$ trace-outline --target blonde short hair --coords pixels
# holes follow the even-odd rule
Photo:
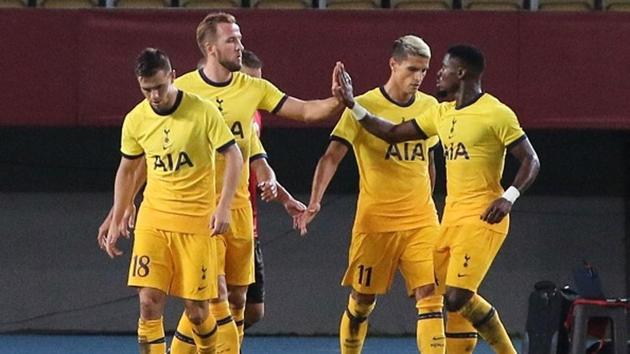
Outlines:
[[[209,42],[213,42],[215,39],[217,31],[217,24],[222,23],[229,23],[236,24],[236,18],[232,15],[228,13],[222,12],[215,12],[207,15],[199,24],[197,28],[196,35],[197,43],[199,48],[204,56],[205,58],[206,54],[205,45]]]
[[[430,48],[426,42],[421,38],[417,36],[413,35],[406,35],[399,38],[395,41],[393,46],[392,57],[398,60],[403,60],[409,55],[420,56],[428,58],[431,58],[431,52]]]

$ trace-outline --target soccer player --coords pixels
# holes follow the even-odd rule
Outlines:
[[[179,91],[174,85],[175,73],[166,54],[157,49],[147,48],[141,52],[136,61],[135,71],[140,88],[146,98],[127,114],[123,123],[121,143],[122,158],[116,176],[112,217],[107,236],[101,245],[111,258],[122,255],[116,244],[121,235],[128,236],[127,225],[123,220],[124,212],[132,202],[136,169],[145,161],[147,165],[147,184],[138,217],[127,285],[138,288],[140,304],[140,318],[138,324],[138,340],[141,353],[166,353],[162,316],[167,295],[183,298],[188,320],[193,324],[193,337],[199,353],[215,353],[217,325],[215,318],[209,314],[208,300],[216,296],[216,259],[212,258],[214,245],[211,241],[209,224],[213,234],[223,233],[229,228],[230,216],[229,206],[235,192],[242,164],[242,158],[233,136],[216,107],[196,96]],[[223,188],[217,204],[214,183],[214,151],[219,152],[225,159]]]
[[[380,119],[353,100],[351,81],[345,70],[341,70],[339,93],[353,113],[354,118],[371,133],[392,144],[410,140],[423,139],[437,134],[443,146],[447,172],[447,197],[435,259],[440,292],[445,290],[445,306],[448,311],[457,313],[472,323],[479,333],[491,346],[496,353],[516,353],[505,328],[499,318],[498,311],[476,292],[507,235],[509,224],[509,214],[515,201],[533,182],[538,174],[540,163],[537,155],[512,110],[492,95],[482,90],[481,79],[485,66],[484,54],[477,48],[469,45],[455,45],[448,49],[438,74],[437,87],[441,95],[454,95],[455,101],[442,104],[430,111],[401,123],[395,124],[386,119]],[[506,151],[516,157],[520,163],[518,171],[510,187],[504,191],[500,184]]]
[[[341,111],[344,105],[335,97],[319,100],[303,101],[285,94],[268,81],[241,73],[243,44],[240,29],[234,17],[230,14],[218,12],[209,14],[202,20],[197,29],[197,43],[205,59],[203,68],[187,73],[177,80],[178,87],[212,101],[222,113],[236,140],[246,162],[250,157],[250,138],[253,133],[252,117],[258,108],[287,118],[310,122],[325,119]],[[252,211],[248,193],[249,165],[245,164],[240,183],[231,208],[233,222],[228,233],[220,235],[218,251],[225,254],[225,258],[219,266],[220,271],[224,270],[225,276],[219,276],[219,297],[211,302],[211,310],[219,320],[219,344],[229,346],[233,352],[238,352],[238,346],[243,334],[244,314],[247,287],[255,281],[254,272],[254,244],[252,220]],[[183,316],[177,329],[185,329],[187,318]],[[218,158],[218,173],[221,173],[223,164],[222,159]]]
[[[307,225],[320,210],[322,197],[339,164],[349,149],[353,149],[359,170],[360,188],[349,254],[349,263],[341,285],[352,287],[347,309],[342,316],[340,327],[340,345],[342,354],[361,353],[368,326],[368,317],[375,307],[376,295],[384,294],[389,290],[396,270],[400,270],[405,280],[408,293],[415,297],[417,310],[417,343],[419,351],[424,354],[445,352],[444,324],[442,316],[443,298],[436,294],[434,279],[433,252],[439,229],[437,214],[432,195],[432,183],[429,170],[433,162],[431,148],[438,143],[437,138],[426,140],[414,140],[401,144],[390,144],[370,134],[353,118],[351,110],[346,110],[331,134],[331,140],[326,151],[319,161],[313,179],[312,193],[307,211],[299,218],[298,226],[304,233]],[[411,120],[438,105],[436,99],[418,90],[427,72],[431,55],[429,46],[418,36],[407,35],[395,40],[389,64],[392,73],[385,85],[371,90],[355,99],[393,124]]]

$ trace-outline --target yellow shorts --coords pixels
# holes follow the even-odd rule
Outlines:
[[[225,275],[227,284],[237,286],[246,286],[255,282],[254,271],[254,249],[253,226],[253,215],[251,207],[231,209],[231,217],[230,228],[227,233],[213,237],[216,241],[217,257],[217,267],[219,275]]]
[[[192,234],[173,232],[155,229],[136,229],[134,237],[134,241],[128,278],[128,285],[134,287],[147,287],[162,290],[167,294],[186,299],[195,300],[207,300],[217,297],[217,273],[215,256],[216,254],[215,243],[211,241],[210,231],[206,234]]]
[[[476,292],[491,265],[506,237],[507,233],[498,232],[479,225],[457,225],[442,228],[436,247],[435,259],[436,277],[438,281],[438,293],[444,293],[445,286],[461,288]]]
[[[389,290],[393,281],[396,269],[399,268],[404,279],[408,293],[412,294],[413,290],[421,286],[434,283],[433,251],[438,232],[438,226],[431,226],[423,228],[405,231],[380,233],[354,233],[352,237],[349,253],[349,265],[342,282],[342,286],[351,286],[355,291],[365,294],[384,294]]]

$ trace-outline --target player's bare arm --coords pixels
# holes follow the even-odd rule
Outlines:
[[[280,183],[277,184],[278,190],[278,194],[276,200],[282,204],[286,211],[289,215],[295,218],[300,215],[306,210],[306,206],[301,202],[293,197]],[[297,222],[297,219],[294,219],[294,222]]]
[[[433,193],[435,186],[436,173],[435,160],[435,153],[434,149],[430,149],[429,152],[429,158],[428,167],[431,186],[431,190]]]
[[[301,235],[307,234],[307,226],[315,217],[321,208],[321,203],[323,196],[341,161],[348,151],[348,147],[339,141],[332,140],[323,156],[319,160],[314,173],[311,194],[309,204],[307,208],[298,219],[297,226]]]
[[[426,139],[427,137],[417,125],[414,120],[406,121],[398,124],[394,124],[390,122],[373,115],[354,101],[352,81],[350,76],[346,71],[342,63],[338,63],[339,69],[339,75],[338,79],[339,85],[339,94],[345,106],[351,109],[354,116],[367,131],[385,141],[392,144],[411,140]]]
[[[254,173],[256,177],[257,181],[257,187],[259,190],[261,199],[266,202],[269,202],[275,199],[278,195],[278,190],[276,177],[275,173],[269,164],[266,158],[257,158],[250,163],[250,168]]]
[[[221,191],[221,195],[215,212],[212,217],[211,221],[212,235],[215,235],[224,233],[228,230],[230,219],[230,205],[234,196],[237,187],[239,183],[243,163],[243,159],[240,150],[236,144],[233,144],[221,152],[226,161],[223,179],[223,187]]]
[[[122,251],[117,248],[116,243],[118,239],[121,235],[128,237],[128,232],[127,225],[123,220],[124,213],[132,201],[134,189],[134,176],[135,172],[144,161],[141,159],[130,159],[122,156],[115,180],[114,197],[114,203],[111,221],[105,244],[105,250],[111,258],[122,255]]]
[[[498,223],[510,212],[514,202],[534,181],[538,174],[540,167],[539,159],[534,149],[529,140],[525,138],[510,148],[509,152],[520,161],[520,165],[518,171],[511,186],[502,197],[494,201],[481,216],[481,219],[491,224]]]
[[[139,160],[139,165],[134,174],[134,189],[132,201],[131,203],[125,211],[123,218],[123,223],[129,226],[127,228],[133,228],[135,224],[135,219],[137,210],[134,201],[141,188],[145,184],[147,175],[146,166],[146,161],[144,156],[136,160]],[[99,246],[102,250],[105,250],[105,244],[113,213],[113,206],[111,207],[107,215],[101,224],[98,229],[97,242]]]

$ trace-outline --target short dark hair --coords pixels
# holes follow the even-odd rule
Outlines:
[[[146,48],[137,56],[134,73],[139,77],[151,77],[161,70],[169,72],[173,69],[169,58],[165,52],[155,48]]]
[[[464,66],[474,74],[480,75],[484,72],[485,68],[485,58],[483,52],[478,48],[471,45],[463,44],[459,44],[450,47],[446,53],[452,58],[456,58],[460,60]]]
[[[255,53],[250,50],[246,49],[242,51],[242,64],[247,67],[249,68],[256,69],[260,69],[263,67],[263,63]]]

